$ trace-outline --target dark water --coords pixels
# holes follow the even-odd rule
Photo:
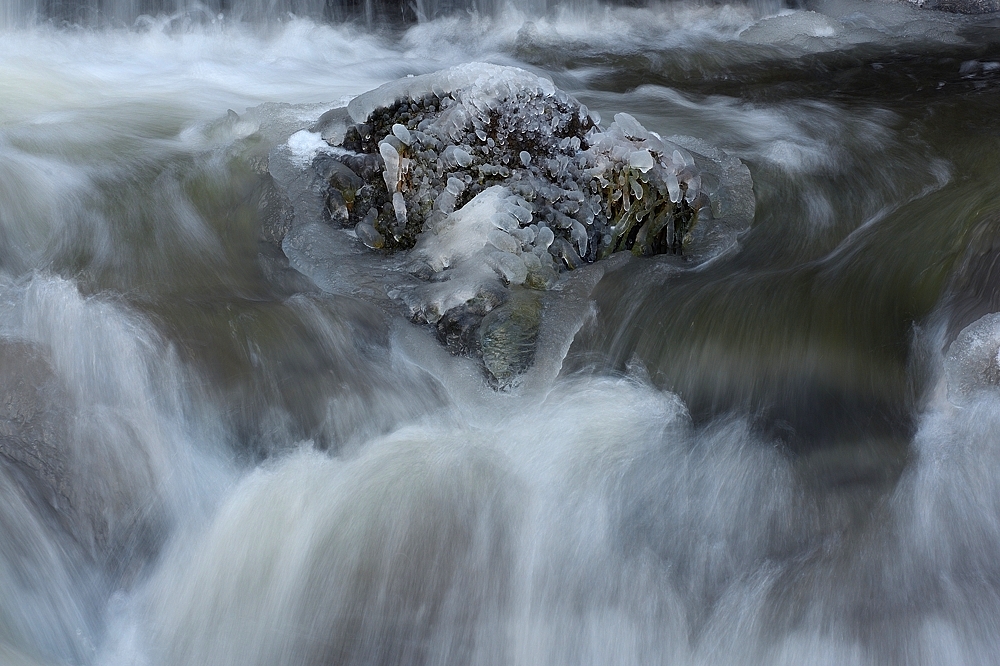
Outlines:
[[[0,56],[0,664],[965,664],[1000,662],[1000,356],[999,296],[1000,26],[995,19],[938,14],[895,3],[820,3],[794,12],[766,6],[673,4],[644,8],[513,9],[378,29],[322,22],[322,12],[246,4],[243,23],[236,8],[211,6],[135,21],[148,7],[103,7],[121,20],[90,28],[31,21],[37,6],[7,6]],[[546,76],[607,119],[624,110],[660,134],[696,136],[744,160],[753,178],[757,213],[734,250],[698,267],[657,259],[618,259],[570,274],[547,303],[536,365],[512,391],[495,392],[473,360],[449,355],[429,331],[407,321],[385,292],[405,279],[399,262],[316,242],[310,281],[258,235],[275,196],[265,169],[269,151],[328,110],[388,80],[476,60],[521,66]]]

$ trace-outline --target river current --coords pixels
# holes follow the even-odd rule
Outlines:
[[[95,28],[43,20],[11,5],[0,19],[0,664],[112,666],[390,664],[983,664],[1000,662],[1000,354],[1000,237],[1000,20],[925,11],[907,3],[819,1],[794,10],[768,5],[672,4],[452,14],[406,27],[326,22],[263,8],[253,22],[202,8],[166,16],[124,15]],[[476,60],[514,66],[545,76],[607,120],[625,111],[659,134],[695,136],[745,162],[754,181],[755,220],[729,252],[690,270],[653,258],[616,257],[572,272],[546,305],[535,366],[513,387],[492,388],[475,359],[451,355],[430,332],[385,303],[393,268],[374,253],[327,257],[329,279],[310,281],[258,237],[267,195],[260,162],[298,128],[384,82]]]

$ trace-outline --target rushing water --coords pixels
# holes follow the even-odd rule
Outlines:
[[[807,12],[766,5],[686,5],[447,17],[409,27],[377,30],[289,17],[268,4],[253,10],[274,20],[244,24],[237,13],[186,12],[100,29],[31,21],[42,5],[10,4],[0,38],[0,663],[13,665],[438,664],[967,664],[1000,662],[1000,328],[997,266],[1000,211],[1000,21],[931,13],[904,4],[816,2]],[[330,256],[329,280],[318,286],[289,268],[274,247],[257,241],[269,191],[261,167],[270,148],[326,111],[384,82],[475,59],[517,65],[544,74],[606,118],[626,110],[654,131],[700,137],[745,161],[754,179],[756,218],[736,250],[693,271],[651,259],[617,259],[573,273],[546,309],[536,366],[510,391],[491,389],[474,360],[451,356],[428,331],[405,320],[383,296],[396,277],[374,255]]]

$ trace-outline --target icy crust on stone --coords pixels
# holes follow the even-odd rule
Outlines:
[[[405,303],[414,319],[436,325],[441,339],[454,351],[496,355],[477,339],[477,327],[487,313],[510,309],[517,326],[490,318],[494,338],[512,340],[514,330],[531,332],[527,322],[537,320],[536,300],[519,296],[525,289],[543,291],[558,283],[559,274],[624,250],[638,256],[670,254],[692,266],[729,248],[753,217],[752,181],[743,163],[693,139],[663,138],[624,112],[602,130],[598,117],[547,80],[517,68],[475,63],[394,82],[354,99],[346,110],[330,110],[294,145],[312,151],[319,136],[331,146],[317,155],[311,167],[328,182],[324,218],[352,229],[364,246],[385,252],[404,251],[412,273],[422,279],[419,286],[396,291],[393,297]],[[509,344],[524,347],[524,339]]]
[[[392,250],[413,248],[421,234],[445,226],[444,220],[494,185],[502,185],[519,200],[503,204],[516,214],[491,234],[491,245],[512,255],[531,254],[523,268],[510,259],[497,272],[516,285],[528,279],[543,287],[559,272],[624,249],[638,255],[685,254],[692,244],[698,219],[713,215],[711,195],[719,189],[719,177],[705,176],[689,150],[648,131],[631,115],[620,113],[605,131],[587,109],[542,78],[516,68],[471,63],[435,74],[403,79],[356,98],[348,108],[351,118],[361,121],[345,131],[336,157],[365,180],[365,186],[356,189],[332,182],[329,210],[344,226],[354,226],[360,239],[371,248]],[[449,264],[424,253],[435,272]]]
[[[993,313],[985,316],[963,329],[954,342],[950,345],[945,360],[945,367],[948,389],[948,398],[954,405],[963,405],[979,392],[1000,390],[1000,313]]]
[[[414,250],[415,258],[423,263],[437,278],[413,294],[404,296],[412,311],[431,323],[437,322],[441,315],[476,298],[484,287],[499,276],[507,285],[521,285],[529,281],[529,271],[539,272],[542,264],[539,255],[548,251],[543,241],[533,245],[530,232],[518,235],[520,221],[531,215],[524,199],[502,186],[491,186],[476,196],[464,206],[450,215],[435,218],[427,233],[423,234]]]

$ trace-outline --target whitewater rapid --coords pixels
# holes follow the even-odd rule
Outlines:
[[[448,17],[402,29],[325,24],[280,13],[262,24],[185,12],[97,30],[5,19],[0,55],[0,662],[19,665],[354,664],[956,664],[997,662],[1000,616],[1000,408],[997,324],[989,270],[999,190],[995,181],[996,54],[991,20],[938,15],[900,3],[821,3],[796,12],[767,6],[681,4]],[[312,253],[325,272],[314,283],[294,271],[275,247],[259,241],[269,151],[325,112],[385,82],[473,61],[519,66],[549,78],[606,119],[627,111],[653,131],[699,137],[746,162],[753,177],[758,216],[733,253],[694,271],[650,259],[615,258],[574,272],[548,302],[535,366],[513,391],[491,389],[475,359],[453,356],[428,332],[387,305],[386,287],[401,279],[402,261]]]

